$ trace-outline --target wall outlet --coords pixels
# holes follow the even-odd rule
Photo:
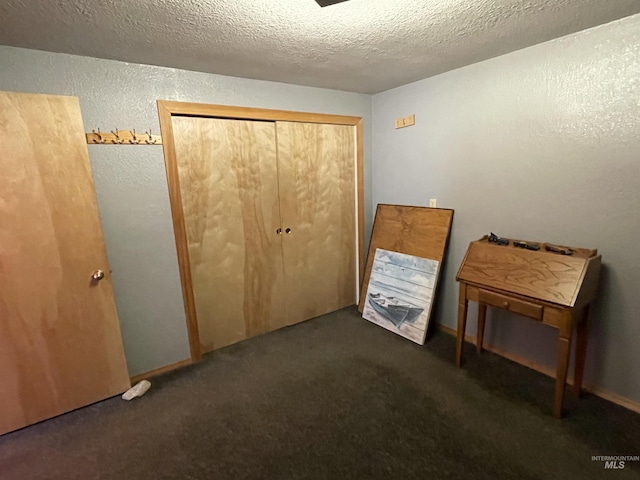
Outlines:
[[[429,200],[429,207],[432,208],[436,208],[437,204],[437,200],[434,198],[433,198]]]

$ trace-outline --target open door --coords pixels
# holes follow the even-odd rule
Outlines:
[[[0,92],[0,434],[23,427],[123,392],[130,387],[101,227],[78,100],[70,97]]]

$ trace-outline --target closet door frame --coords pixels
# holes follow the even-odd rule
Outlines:
[[[362,117],[334,115],[304,112],[264,109],[184,102],[158,100],[157,102],[170,200],[186,319],[192,363],[202,359],[198,328],[186,232],[172,124],[172,116],[192,116],[227,119],[298,122],[355,126],[355,154],[357,239],[358,285],[356,285],[356,295],[358,295],[364,272],[364,227],[363,122]]]

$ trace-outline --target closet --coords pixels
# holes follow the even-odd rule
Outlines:
[[[78,99],[73,97],[0,92],[0,272],[0,434],[20,428],[123,392],[130,386],[90,166]]]
[[[234,116],[217,116],[214,106],[208,115],[172,115],[161,118],[170,187],[187,314],[191,317],[190,338],[197,343],[195,351],[206,352],[354,304],[357,296],[359,241],[357,127],[359,118],[345,117],[351,124],[322,123],[323,116],[313,116],[311,121],[279,120],[276,111],[271,120],[260,110],[239,109]]]

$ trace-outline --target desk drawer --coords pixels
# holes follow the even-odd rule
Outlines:
[[[492,306],[505,309],[514,313],[515,313],[538,320],[542,320],[543,307],[540,305],[485,290],[479,289],[478,296],[479,302]]]

